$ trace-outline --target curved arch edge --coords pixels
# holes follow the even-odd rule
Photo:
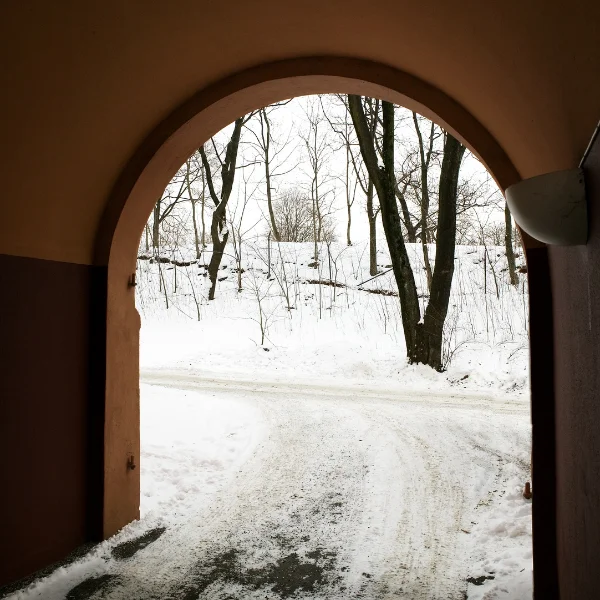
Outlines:
[[[163,170],[164,186],[178,167],[177,160],[184,161],[198,145],[244,112],[290,97],[320,93],[343,92],[380,97],[412,109],[435,121],[458,138],[478,156],[490,171],[503,190],[520,180],[520,176],[503,148],[482,124],[458,102],[439,89],[415,76],[387,65],[358,58],[338,57],[300,57],[256,66],[231,75],[210,85],[196,93],[156,126],[141,143],[116,181],[109,198],[98,229],[94,250],[94,265],[108,265],[112,253],[115,234],[127,205],[135,202],[136,191],[149,168]],[[140,212],[149,214],[151,207]]]
[[[176,171],[198,146],[241,115],[274,102],[295,96],[339,92],[378,97],[405,106],[430,118],[453,134],[478,155],[503,189],[520,180],[518,172],[500,145],[481,123],[456,101],[440,90],[416,77],[388,66],[360,59],[312,57],[287,60],[263,65],[232,75],[198,92],[154,128],[140,145],[115,182],[97,232],[94,253],[94,265],[108,266],[106,284],[106,314],[103,512],[103,536],[108,537],[139,516],[140,470],[132,471],[126,467],[131,457],[139,457],[139,337],[140,319],[136,309],[134,293],[129,283],[135,264],[139,240],[154,203]]]

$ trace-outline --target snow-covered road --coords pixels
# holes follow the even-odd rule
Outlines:
[[[231,452],[235,455],[215,492],[204,496],[202,503],[146,538],[155,540],[123,561],[111,542],[96,553],[92,579],[74,588],[49,581],[44,596],[31,589],[26,598],[187,599],[276,599],[280,598],[450,600],[496,596],[494,590],[505,590],[499,598],[530,599],[530,569],[519,568],[530,559],[529,504],[519,496],[517,488],[528,476],[529,417],[527,403],[520,399],[482,398],[481,394],[434,395],[355,385],[289,384],[202,378],[179,372],[148,371],[143,374],[143,390],[184,391],[191,401],[209,397],[232,410],[251,407],[256,432]],[[143,521],[116,541],[133,539],[145,530]],[[468,578],[480,578],[481,586],[466,583]]]

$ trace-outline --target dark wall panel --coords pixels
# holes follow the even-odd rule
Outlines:
[[[558,600],[556,520],[556,501],[555,426],[553,330],[552,304],[548,249],[543,247],[528,249],[527,256],[530,297],[530,357],[532,440],[532,472],[534,496],[533,509],[534,589],[536,600]]]
[[[61,558],[81,544],[97,537],[101,523],[102,489],[102,449],[104,378],[100,365],[104,364],[105,269],[57,262],[0,255],[0,338],[1,342],[0,381],[0,584],[16,579]],[[94,366],[93,355],[99,359]]]
[[[597,139],[585,163],[590,229],[588,246],[565,248],[553,247],[550,252],[554,305],[556,414],[557,510],[559,577],[561,600],[600,598],[600,247],[600,139]]]

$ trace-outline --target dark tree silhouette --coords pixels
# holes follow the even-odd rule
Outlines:
[[[431,282],[430,298],[422,320],[414,276],[403,237],[402,222],[397,203],[397,184],[394,171],[394,105],[388,102],[382,102],[382,136],[380,153],[384,164],[379,166],[375,138],[369,128],[361,97],[350,95],[348,99],[349,109],[356,132],[362,156],[379,199],[383,224],[399,294],[408,359],[412,363],[424,363],[438,370],[443,370],[442,351],[443,326],[447,313],[454,268],[454,260],[456,237],[456,213],[459,171],[465,148],[450,133],[445,134],[444,148],[439,185],[439,206],[436,257]]]
[[[226,209],[234,183],[238,151],[242,128],[245,122],[245,118],[240,118],[235,121],[233,131],[227,146],[224,161],[216,153],[221,165],[221,178],[222,182],[220,196],[215,192],[212,170],[203,147],[199,149],[206,177],[209,192],[215,206],[212,216],[211,226],[212,254],[208,269],[211,286],[209,292],[209,300],[214,300],[218,275],[218,271],[229,236],[229,232],[226,226]]]

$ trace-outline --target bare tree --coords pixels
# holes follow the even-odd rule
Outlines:
[[[255,140],[250,143],[258,153],[257,159],[264,164],[265,174],[265,186],[270,225],[273,237],[276,241],[280,241],[273,210],[273,179],[286,174],[295,168],[289,166],[288,161],[293,150],[282,157],[282,153],[287,152],[287,147],[290,140],[291,130],[284,141],[278,140],[272,135],[273,127],[271,119],[272,112],[278,108],[287,105],[291,100],[270,105],[257,111],[259,127],[258,133],[248,126],[250,132]],[[286,170],[280,171],[285,164]]]
[[[374,200],[374,186],[373,181],[369,176],[366,191],[366,203],[369,228],[369,269],[370,275],[374,276],[378,273],[377,256],[377,219],[380,209],[380,204],[375,209]]]
[[[270,123],[267,111],[264,108],[259,111],[261,128],[261,145],[264,155],[266,194],[267,196],[268,208],[273,235],[276,241],[280,241],[280,235],[277,229],[273,211],[272,200],[271,171],[271,159],[270,155],[271,139],[271,132]]]
[[[426,272],[428,289],[431,290],[432,278],[432,272],[428,249],[428,233],[429,211],[431,200],[429,192],[429,169],[433,151],[435,125],[432,121],[427,146],[425,145],[416,113],[412,112],[414,125],[418,140],[418,144],[420,163],[420,203],[421,207],[420,236],[425,268]]]
[[[366,197],[366,208],[369,227],[369,269],[370,275],[375,276],[378,272],[377,259],[377,218],[380,211],[380,203],[376,204],[374,200],[375,192],[375,187],[370,173],[367,167],[365,176],[361,177],[356,159],[353,163],[359,183]],[[379,120],[380,110],[380,101],[365,97],[364,102],[368,131],[375,146],[378,146],[375,142]]]
[[[258,186],[257,184],[251,191],[248,190],[249,182],[252,172],[248,176],[244,172],[243,197],[242,201],[237,203],[234,210],[229,210],[229,217],[230,229],[232,233],[233,249],[236,264],[238,293],[242,292],[243,288],[242,283],[244,248],[247,234],[259,224],[262,220],[255,223],[250,228],[244,229],[244,218],[249,202],[253,197]]]
[[[400,204],[402,212],[402,219],[406,232],[406,240],[410,243],[417,243],[417,230],[419,222],[417,218],[413,224],[413,216],[410,211],[408,201],[408,190],[417,188],[413,180],[414,169],[410,169],[406,171],[404,169],[398,178],[397,178],[395,191],[397,199]]]
[[[447,313],[454,266],[454,254],[456,235],[456,207],[459,170],[465,148],[447,132],[444,144],[444,156],[441,169],[439,188],[439,207],[436,256],[429,301],[422,321],[415,281],[403,237],[402,223],[396,200],[396,184],[394,157],[395,134],[394,105],[388,102],[382,102],[382,133],[380,154],[383,160],[383,166],[378,165],[377,142],[370,129],[360,96],[348,96],[350,111],[364,161],[379,197],[383,223],[400,299],[403,325],[409,362],[427,364],[438,370],[442,370],[442,339],[444,319]]]
[[[383,225],[387,240],[395,277],[398,285],[402,314],[403,326],[409,359],[412,362],[418,362],[417,339],[417,329],[420,319],[420,312],[417,291],[411,266],[402,234],[401,221],[396,202],[394,167],[394,106],[387,102],[383,102],[383,150],[382,154],[383,166],[379,166],[374,133],[367,120],[361,97],[349,94],[348,99],[349,108],[360,146],[362,156],[378,196],[381,208]]]
[[[519,280],[516,269],[515,258],[513,247],[512,230],[513,231],[511,214],[507,203],[505,202],[504,214],[505,216],[505,235],[504,240],[510,280],[511,285],[518,286]]]
[[[173,215],[176,208],[187,199],[185,195],[188,172],[188,163],[186,162],[179,170],[155,205],[151,216],[152,224],[152,244],[154,252],[157,256],[160,250],[160,230],[167,218]]]
[[[213,300],[215,296],[218,272],[229,235],[226,223],[226,210],[233,186],[236,169],[236,164],[242,128],[247,118],[242,117],[235,121],[232,133],[226,148],[224,161],[216,151],[216,154],[221,166],[221,185],[220,196],[215,190],[212,171],[204,147],[199,149],[206,176],[206,180],[210,195],[215,206],[212,217],[211,226],[212,254],[208,269],[209,276],[211,283],[208,299]]]
[[[351,245],[350,229],[352,221],[352,215],[351,211],[355,198],[357,186],[362,190],[366,200],[366,210],[369,227],[369,271],[372,276],[378,274],[377,257],[377,218],[380,210],[376,200],[374,185],[368,172],[365,168],[359,147],[356,152],[355,149],[358,145],[354,127],[350,127],[348,99],[345,95],[338,94],[334,96],[344,108],[344,120],[335,120],[327,115],[327,111],[323,107],[323,113],[335,133],[342,138],[346,153],[345,187],[346,191],[346,203],[348,216],[347,227],[347,244]],[[366,97],[362,99],[363,106],[371,137],[375,140],[379,133],[381,104],[379,100]],[[350,164],[355,179],[353,187],[350,185]],[[402,192],[398,186],[397,193],[399,200],[403,202]],[[380,144],[374,143],[379,153],[381,148]],[[350,193],[351,186],[354,190]]]
[[[201,258],[201,252],[205,247],[205,222],[204,217],[205,209],[206,179],[204,173],[204,167],[200,161],[200,165],[194,165],[194,161],[195,155],[186,161],[186,186],[192,210],[192,218],[196,259]],[[201,210],[202,230],[200,235],[198,230],[197,215],[197,208],[196,206],[199,201],[201,205]],[[199,192],[198,197],[194,197],[197,193],[192,186],[193,179],[198,179],[198,173],[200,173],[201,185]],[[195,175],[192,179],[191,172],[195,166]]]
[[[471,177],[459,183],[457,206],[457,243],[475,245],[485,243],[489,245],[500,246],[505,245],[506,225],[506,217],[504,213],[504,223],[490,221],[493,214],[500,210],[504,212],[505,201],[502,195],[488,175],[485,179],[481,180]],[[480,212],[487,215],[485,222],[481,222]],[[435,213],[432,220],[435,226]],[[511,232],[511,240],[515,241]]]
[[[352,245],[351,231],[352,221],[352,207],[355,201],[356,195],[357,182],[356,181],[352,187],[352,191],[351,193],[350,170],[350,156],[351,150],[349,141],[346,141],[345,146],[346,153],[345,166],[345,188],[346,196],[347,218],[347,226],[346,237],[347,247]],[[348,116],[346,112],[346,117],[344,121],[344,125],[346,134],[346,140],[348,140],[348,130],[349,132]]]
[[[423,324],[423,337],[419,360],[439,370],[443,368],[441,349],[444,323],[447,314],[454,271],[456,236],[458,181],[460,169],[465,147],[449,133],[445,132],[443,156],[439,184],[439,208],[436,241],[436,254],[429,301],[425,313]]]
[[[200,198],[201,204],[201,237],[202,249],[206,248],[206,241],[207,237],[206,232],[205,213],[206,203],[206,179],[204,167],[202,164],[201,175],[201,194]]]
[[[257,317],[250,317],[250,319],[256,322],[260,329],[260,345],[264,346],[266,340],[268,335],[269,327],[275,315],[275,310],[268,306],[268,302],[271,296],[271,292],[272,282],[268,279],[259,278],[256,271],[253,268],[248,279],[248,289],[252,294],[256,302],[258,313]]]
[[[375,200],[375,190],[371,176],[362,159],[362,155],[359,148],[358,157],[351,150],[350,157],[356,179],[366,199],[366,210],[369,227],[369,271],[370,275],[374,276],[378,273],[377,258],[377,220],[380,210],[380,206]],[[379,100],[364,97],[363,102],[364,110],[367,122],[367,127],[372,139],[375,140],[379,120],[380,106]],[[350,115],[347,97],[344,97],[344,102]]]
[[[351,229],[352,223],[352,208],[355,202],[358,183],[358,178],[356,172],[356,159],[354,156],[352,147],[357,142],[352,138],[353,130],[350,123],[346,96],[340,94],[332,96],[321,96],[319,97],[323,114],[333,131],[341,138],[345,153],[345,165],[343,183],[344,183],[347,215],[346,238],[347,247],[352,245]],[[340,102],[344,109],[343,114],[343,120],[333,118],[327,113],[327,109],[324,103],[324,98],[337,98]],[[354,174],[354,180],[352,183],[352,174]]]
[[[273,207],[274,218],[280,235],[280,242],[315,242],[315,224],[319,217],[314,214],[315,204],[312,199],[297,188],[285,191],[274,200]],[[321,215],[322,220],[321,231],[321,239],[316,240],[318,242],[323,241],[328,242],[335,241],[335,225],[329,214]]]
[[[319,259],[319,250],[318,243],[323,239],[322,235],[325,217],[331,212],[333,202],[325,200],[327,196],[331,194],[332,190],[323,191],[323,187],[327,182],[326,170],[331,152],[329,141],[322,125],[325,118],[319,103],[315,101],[310,104],[306,113],[308,128],[306,132],[301,135],[306,148],[311,180],[310,188],[313,207],[311,215],[313,220],[314,260],[318,265]]]

